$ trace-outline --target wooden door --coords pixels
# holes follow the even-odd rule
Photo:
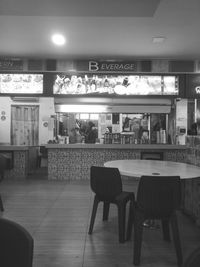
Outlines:
[[[25,106],[18,105],[14,106],[14,104],[11,108],[11,144],[14,145],[30,145],[30,146],[39,144],[39,106],[33,106],[23,105]]]

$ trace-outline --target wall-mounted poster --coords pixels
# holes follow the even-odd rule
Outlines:
[[[147,75],[81,75],[75,75],[57,74],[54,78],[53,89],[53,93],[57,95],[59,94],[68,95],[118,95],[122,96],[141,95],[178,95],[179,93],[178,77],[176,76]]]
[[[5,94],[42,94],[43,92],[43,74],[11,74],[8,73],[4,74],[0,74],[0,93]]]

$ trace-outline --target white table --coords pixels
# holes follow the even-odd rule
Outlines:
[[[140,178],[143,175],[148,175],[169,176],[180,176],[181,179],[188,179],[200,177],[200,167],[193,165],[184,163],[167,161],[145,160],[139,160],[135,159],[137,160],[119,160],[109,161],[105,163],[104,164],[105,167],[113,167],[118,168],[121,174],[122,175],[131,176]]]

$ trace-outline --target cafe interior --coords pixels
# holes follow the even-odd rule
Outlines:
[[[0,267],[101,267],[129,267],[133,266],[150,267],[200,267],[200,81],[200,39],[199,35],[200,19],[199,15],[200,5],[199,0],[140,0],[102,0],[65,0],[34,0],[9,0],[0,2],[0,188]]]

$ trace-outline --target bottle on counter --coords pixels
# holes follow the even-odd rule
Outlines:
[[[69,138],[68,131],[66,131],[65,142],[65,144],[69,144]]]
[[[84,145],[85,141],[85,136],[82,136],[82,142]]]

